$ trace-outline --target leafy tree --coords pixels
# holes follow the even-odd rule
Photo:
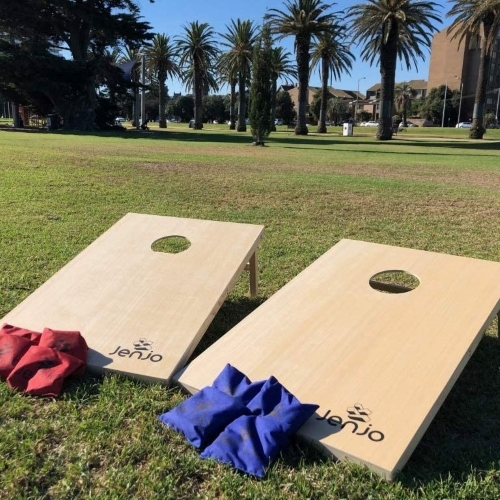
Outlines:
[[[321,116],[323,105],[322,101],[325,97],[325,122],[326,120],[326,109],[328,106],[328,102],[334,97],[327,88],[326,96],[321,88],[315,92],[312,98],[311,104],[309,110],[312,114],[315,120],[318,121],[318,129],[319,127],[319,121]]]
[[[420,115],[436,124],[441,124],[443,120],[443,110],[446,125],[448,122],[455,123],[457,119],[460,96],[460,91],[456,90],[453,91],[442,84],[440,87],[434,88],[429,91],[425,99],[420,106]],[[445,93],[447,98],[445,104],[444,101]]]
[[[328,12],[330,5],[325,3],[321,0],[285,0],[285,10],[269,9],[266,17],[269,21],[272,33],[277,34],[279,39],[288,36],[295,37],[295,48],[299,86],[299,95],[297,123],[295,131],[296,135],[307,135],[308,131],[306,121],[307,94],[308,90],[311,41],[329,29],[331,24],[335,19],[334,14]]]
[[[220,77],[222,83],[228,83],[230,87],[229,108],[229,130],[235,130],[236,126],[236,116],[235,112],[236,94],[236,88],[238,76],[238,72],[236,67],[230,65],[228,61],[226,60],[227,54],[222,54],[219,60],[218,69]]]
[[[380,119],[376,137],[380,140],[387,140],[392,138],[392,112],[394,101],[394,94],[396,63],[398,58],[402,61],[408,70],[413,66],[417,67],[417,58],[425,58],[420,46],[430,48],[432,40],[431,35],[437,30],[436,26],[441,20],[436,11],[437,4],[431,1],[417,0],[369,0],[365,3],[354,5],[348,9],[348,17],[352,23],[352,37],[360,44],[364,45],[361,54],[363,60],[379,64],[381,76],[380,103]]]
[[[296,115],[294,108],[294,103],[291,98],[289,92],[281,91],[276,94],[276,113],[275,118],[279,118],[283,120],[284,124],[289,125],[292,123]]]
[[[167,112],[168,116],[178,117],[184,122],[188,122],[193,117],[194,111],[194,99],[192,95],[183,95],[175,97],[168,102],[167,107]]]
[[[202,97],[204,92],[207,93],[211,89],[217,90],[218,86],[211,69],[215,67],[219,52],[214,37],[214,32],[208,23],[200,23],[196,21],[182,27],[184,28],[184,34],[176,39],[180,55],[180,60],[179,64],[183,71],[183,80],[186,85],[193,88],[194,100],[194,129],[203,129]]]
[[[152,45],[146,48],[146,65],[154,77],[156,77],[159,91],[159,128],[167,128],[165,112],[166,100],[166,88],[165,83],[168,77],[176,76],[180,76],[180,69],[176,61],[177,55],[169,37],[164,34],[156,34],[152,42]]]
[[[328,90],[328,79],[340,79],[341,74],[345,72],[350,75],[349,69],[351,69],[354,56],[345,44],[344,39],[345,27],[336,22],[331,25],[329,30],[321,34],[313,48],[311,59],[311,69],[318,66],[321,79],[321,95],[319,119],[317,133],[327,133],[326,125],[327,103],[329,91]]]
[[[96,88],[105,82],[105,73],[120,72],[111,66],[105,52],[108,47],[113,47],[121,43],[140,44],[151,37],[149,24],[141,21],[139,9],[134,0],[95,0],[87,2],[68,0],[24,0],[18,3],[11,0],[2,0],[0,7],[0,31],[10,36],[0,42],[0,54],[2,69],[0,76],[0,91],[8,89],[11,94],[15,94],[18,102],[37,103],[50,101],[53,110],[63,117],[65,129],[91,130],[94,126],[97,97]],[[52,50],[65,50],[69,57],[59,55]]]
[[[252,82],[250,90],[250,112],[249,116],[252,134],[254,138],[254,145],[259,145],[263,146],[265,140],[269,135],[272,129],[271,122],[271,57],[272,45],[270,33],[268,27],[264,26],[259,40],[255,43],[252,60],[253,68],[253,73]]]
[[[275,124],[277,100],[277,83],[279,79],[285,79],[289,77],[297,78],[297,73],[289,58],[291,54],[282,47],[272,47],[271,52],[271,121],[272,131],[276,130]]]
[[[469,137],[473,139],[482,139],[485,132],[484,118],[487,82],[495,40],[500,27],[500,0],[452,0],[453,6],[446,16],[455,18],[447,32],[453,34],[452,39],[458,38],[460,44],[464,42],[468,43],[471,38],[481,38],[480,60],[473,113],[472,127],[469,131]]]
[[[227,115],[225,106],[224,97],[219,95],[208,95],[203,97],[203,113],[206,120],[211,121],[217,120],[219,123],[223,123],[226,119]]]
[[[335,97],[328,100],[327,107],[327,114],[330,119],[332,123],[340,123],[347,115],[347,107],[345,102]]]
[[[394,86],[396,87],[394,89],[395,99],[395,103],[397,111],[401,113],[403,126],[406,127],[407,125],[407,114],[412,98],[415,98],[416,92],[411,86],[408,82],[402,82]]]
[[[225,56],[224,60],[228,66],[229,70],[237,71],[238,77],[238,125],[237,129],[240,133],[246,131],[246,124],[245,120],[246,114],[246,95],[245,90],[247,80],[250,74],[250,68],[252,60],[252,56],[253,46],[256,38],[255,27],[252,21],[236,19],[237,21],[232,20],[230,26],[226,26],[228,32],[221,34],[224,40],[221,44],[229,49]]]

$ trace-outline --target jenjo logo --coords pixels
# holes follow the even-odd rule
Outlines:
[[[125,357],[137,359],[143,361],[148,361],[156,363],[161,361],[164,358],[159,354],[153,354],[153,343],[145,338],[141,338],[134,342],[133,343],[133,349],[122,348],[122,346],[119,346],[112,352],[108,354],[111,356],[115,355],[119,357]]]
[[[338,415],[329,416],[332,410],[328,410],[323,417],[318,417],[317,420],[326,422],[327,424],[337,428],[340,427],[340,432],[346,428],[351,429],[351,433],[360,436],[365,436],[372,441],[377,442],[384,440],[385,436],[382,432],[374,429],[372,427],[370,416],[372,412],[360,403],[357,403],[346,409],[346,417],[343,418]]]

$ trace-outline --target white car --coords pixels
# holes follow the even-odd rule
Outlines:
[[[360,125],[362,126],[369,127],[378,127],[379,124],[378,121],[371,120],[372,121],[363,122],[365,123]]]
[[[472,123],[468,121],[466,122],[461,122],[456,125],[456,128],[471,128],[472,124]]]
[[[115,124],[118,125],[119,125],[126,121],[126,119],[122,117],[116,117],[115,120]]]

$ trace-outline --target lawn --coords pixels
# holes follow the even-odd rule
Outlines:
[[[384,143],[374,140],[374,130],[355,128],[353,137],[343,137],[338,126],[325,136],[296,137],[284,127],[271,136],[266,148],[252,147],[250,134],[231,132],[223,125],[206,125],[203,131],[189,130],[185,124],[169,124],[167,131],[159,131],[154,123],[149,133],[137,132],[82,134],[0,130],[0,215],[2,222],[0,245],[0,318],[125,214],[133,212],[259,224],[266,226],[259,252],[259,298],[249,299],[247,276],[240,278],[196,352],[200,352],[342,238],[348,238],[500,261],[500,130],[488,130],[484,141],[468,141],[468,130],[434,128],[409,130]],[[0,498],[101,499],[281,498],[334,499],[500,499],[500,353],[495,320],[401,474],[390,484],[358,465],[334,462],[300,441],[280,457],[270,469],[265,480],[256,480],[201,458],[182,438],[158,424],[157,416],[186,398],[180,389],[149,385],[115,376],[86,375],[83,381],[71,382],[57,400],[32,398],[13,393],[0,383]]]

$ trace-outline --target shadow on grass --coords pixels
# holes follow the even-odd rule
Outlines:
[[[191,357],[192,360],[218,340],[226,333],[263,303],[265,300],[261,298],[252,299],[247,297],[243,297],[235,300],[226,300],[210,325],[205,334],[196,348]]]
[[[472,471],[486,471],[490,469],[496,469],[500,458],[500,341],[496,338],[485,336],[481,342],[408,462],[398,479],[406,487],[418,489],[419,485],[450,477],[455,481],[464,481]]]

